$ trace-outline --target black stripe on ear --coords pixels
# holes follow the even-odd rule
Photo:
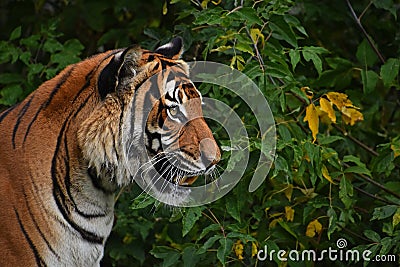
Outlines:
[[[118,74],[122,64],[123,64],[124,60],[122,56],[120,55],[114,55],[109,64],[107,64],[101,72],[98,79],[98,91],[100,96],[102,100],[104,100],[108,93],[114,92],[116,88],[118,79]]]
[[[132,46],[125,49],[122,53],[120,52],[114,55],[110,62],[104,68],[101,72],[98,79],[98,89],[100,96],[102,100],[110,93],[115,92],[119,83],[126,78],[132,77],[136,75],[136,71],[135,70],[137,62],[141,54],[137,52],[138,48],[136,46]]]
[[[162,55],[168,58],[173,59],[179,59],[183,51],[183,42],[182,38],[178,36],[171,40],[172,41],[168,43],[157,48],[154,52]]]

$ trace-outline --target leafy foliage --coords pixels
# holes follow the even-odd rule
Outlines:
[[[77,61],[78,57],[95,51],[138,42],[150,49],[176,35],[183,36],[187,50],[184,56],[187,60],[202,59],[224,63],[243,72],[257,84],[270,104],[277,126],[277,155],[267,181],[256,191],[251,193],[246,190],[261,150],[261,142],[255,118],[246,105],[232,93],[213,85],[204,84],[199,87],[204,95],[221,100],[233,107],[246,125],[250,138],[250,163],[242,180],[228,195],[214,203],[202,207],[178,209],[162,206],[133,186],[119,198],[116,211],[117,221],[108,243],[103,265],[108,266],[246,266],[263,265],[257,258],[257,251],[267,246],[270,250],[311,249],[319,251],[336,246],[336,240],[344,237],[352,248],[372,250],[373,255],[400,254],[400,156],[399,72],[400,66],[400,35],[397,17],[400,8],[391,1],[313,1],[309,0],[239,1],[198,1],[180,0],[148,1],[147,5],[136,1],[66,1],[56,6],[49,1],[29,2],[33,7],[29,9],[18,1],[8,3],[5,10],[27,12],[20,27],[11,16],[6,17],[5,33],[0,44],[0,61],[2,69],[0,76],[0,105],[9,106],[22,99],[41,82],[51,77],[67,64]],[[216,137],[221,146],[230,147],[229,139],[219,127],[214,127]],[[272,258],[276,265],[309,266],[308,262],[282,262],[276,255]],[[223,150],[221,168],[225,167],[231,152]],[[78,25],[76,35],[69,25]],[[43,15],[51,12],[47,19]]]

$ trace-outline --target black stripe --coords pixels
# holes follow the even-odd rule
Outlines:
[[[57,141],[56,147],[52,161],[51,172],[53,184],[53,196],[55,200],[58,207],[64,218],[83,238],[89,242],[99,244],[103,244],[104,238],[82,228],[73,221],[70,216],[71,212],[71,206],[70,199],[66,199],[66,197],[63,192],[61,184],[63,182],[59,180],[57,168],[58,162],[58,156],[62,157],[64,156],[60,155],[62,144],[63,138],[65,138],[65,133],[69,124],[71,118],[77,115],[80,111],[86,104],[89,99],[93,95],[89,95],[81,104],[75,112],[75,114],[70,114],[61,127],[59,135]]]
[[[5,110],[1,113],[0,114],[0,124],[6,116],[15,108],[20,104],[18,104],[13,106],[12,106]]]
[[[74,210],[81,216],[87,219],[102,217],[106,216],[107,215],[103,213],[101,214],[88,214],[84,212],[81,211],[78,207],[72,195],[71,190],[70,170],[70,166],[69,164],[70,160],[68,146],[67,142],[67,138],[68,137],[64,136],[64,150],[65,148],[64,164],[66,171],[64,179],[64,183],[66,187],[68,196],[69,198],[72,202]],[[75,113],[75,114],[79,113],[80,109]]]
[[[37,222],[34,216],[29,207],[29,203],[27,199],[28,199],[24,189],[23,195],[24,194],[25,201],[28,208],[29,214],[32,219],[33,222],[40,235],[45,242],[50,251],[59,259],[60,259],[60,257],[52,247],[48,240],[46,238],[44,234],[41,230],[40,227]],[[34,184],[34,182],[32,176],[31,175],[31,179]],[[35,184],[34,187],[36,188]]]
[[[79,62],[78,64],[72,65],[72,66],[68,72],[61,77],[59,82],[53,89],[45,103],[43,103],[37,111],[31,122],[29,124],[27,128],[27,130],[25,134],[23,143],[25,143],[27,137],[30,131],[32,125],[36,120],[41,111],[50,105],[51,102],[55,95],[67,80],[76,67],[79,67]],[[119,50],[112,52],[104,57],[95,68],[88,73],[85,78],[86,82],[78,92],[72,102],[73,105],[75,102],[81,94],[86,89],[90,86],[90,80],[92,79],[95,72],[100,66],[102,62],[103,62],[110,57],[119,52]]]
[[[98,176],[96,171],[95,168],[91,167],[87,169],[87,173],[91,180],[94,187],[99,190],[103,192],[105,194],[110,195],[115,193],[115,190],[110,190],[106,188],[105,187],[102,183],[102,181]]]
[[[34,255],[36,262],[38,266],[46,266],[45,262],[44,261],[36,247],[32,240],[29,236],[23,225],[23,224],[19,216],[18,212],[15,207],[14,210],[18,222],[21,230],[29,245]]]
[[[25,143],[27,136],[28,136],[32,125],[36,120],[40,112],[44,109],[49,106],[50,102],[51,102],[55,95],[59,90],[62,86],[67,80],[71,74],[73,70],[74,70],[76,65],[72,65],[72,67],[60,78],[58,83],[53,89],[48,98],[39,108],[31,121],[28,126],[24,137],[23,144]]]
[[[33,95],[32,95],[27,103],[23,106],[18,115],[17,121],[16,122],[14,126],[12,138],[12,144],[14,149],[16,148],[15,141],[16,134],[22,118],[25,114],[30,105],[33,98]]]

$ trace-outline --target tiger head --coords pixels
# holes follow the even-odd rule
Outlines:
[[[178,37],[169,43],[158,48],[154,52],[134,47],[118,51],[99,69],[97,89],[100,100],[98,105],[82,125],[78,133],[78,140],[89,169],[93,170],[105,186],[112,180],[112,186],[120,186],[128,184],[134,179],[143,179],[148,184],[154,184],[152,189],[161,199],[168,199],[172,194],[179,195],[179,185],[184,186],[192,184],[199,175],[211,173],[220,159],[220,150],[202,114],[202,96],[190,79],[188,66],[180,57],[182,53],[182,39]]]

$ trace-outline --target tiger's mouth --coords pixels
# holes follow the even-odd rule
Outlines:
[[[190,186],[197,180],[200,175],[204,174],[204,172],[202,171],[190,172],[177,167],[174,161],[171,161],[171,159],[164,158],[162,159],[157,161],[157,162],[154,166],[159,175],[165,180],[170,182],[176,185],[183,186]]]
[[[181,177],[175,176],[177,177],[173,178],[173,183],[174,183],[181,186],[189,186],[193,184],[197,179],[199,176],[198,174],[197,176],[193,176],[189,177],[187,176]]]

